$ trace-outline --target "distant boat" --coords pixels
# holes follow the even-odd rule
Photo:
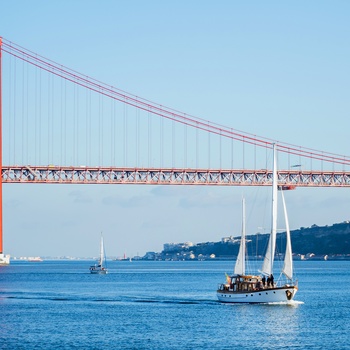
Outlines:
[[[262,268],[259,275],[251,275],[246,274],[246,254],[245,223],[245,204],[243,199],[242,220],[242,231],[239,251],[234,270],[234,274],[230,276],[226,274],[226,283],[220,284],[217,293],[218,301],[229,303],[258,303],[287,302],[293,299],[298,289],[296,281],[293,280],[293,267],[291,241],[287,213],[283,193],[281,190],[286,227],[286,247],[284,263],[281,273],[276,283],[273,276],[273,266],[275,251],[277,227],[277,190],[278,192],[277,177],[276,156],[275,145],[273,145],[273,156],[274,160],[273,165],[272,196],[272,226],[269,241]]]
[[[0,253],[0,266],[5,266],[10,264],[10,255],[6,255],[2,253]]]
[[[106,265],[106,261],[104,247],[102,234],[101,233],[100,244],[100,256],[97,264],[90,266],[90,268],[89,269],[92,274],[107,274],[108,271]]]
[[[42,258],[38,256],[39,257],[28,257],[27,261],[30,262],[42,262],[43,260]]]

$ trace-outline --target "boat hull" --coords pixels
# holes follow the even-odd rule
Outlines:
[[[89,271],[93,274],[107,274],[107,270],[97,270],[99,271],[95,270],[91,270]]]
[[[281,286],[283,287],[278,287],[254,291],[244,292],[236,292],[224,290],[217,290],[217,297],[220,302],[229,303],[270,303],[287,302],[292,301],[297,291],[297,286]]]
[[[91,266],[90,269],[90,273],[95,274],[107,274],[108,270],[104,267],[103,267],[100,265],[94,265],[96,266]]]

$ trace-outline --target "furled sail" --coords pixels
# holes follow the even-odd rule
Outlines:
[[[245,223],[245,200],[246,199],[242,198],[242,228],[240,245],[239,252],[237,257],[235,266],[234,270],[234,274],[241,275],[245,275],[245,261],[246,247],[245,230],[246,232]]]

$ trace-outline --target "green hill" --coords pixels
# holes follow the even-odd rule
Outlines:
[[[335,224],[332,226],[322,226],[313,225],[307,229],[303,227],[297,230],[291,231],[292,247],[294,255],[307,256],[317,256],[322,257],[326,255],[330,257],[350,255],[350,222],[346,222]],[[225,241],[200,243],[186,248],[176,247],[172,250],[163,251],[161,254],[163,258],[179,256],[183,256],[188,257],[190,253],[196,257],[200,256],[207,257],[214,254],[216,258],[235,258],[238,253],[240,236]],[[247,247],[248,255],[253,256],[263,256],[267,247],[269,235],[267,234],[247,235]],[[276,250],[277,254],[284,254],[285,240],[285,233],[277,233]]]

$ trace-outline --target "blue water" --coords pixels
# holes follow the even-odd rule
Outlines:
[[[14,262],[0,270],[0,349],[232,349],[237,348],[245,349],[350,349],[349,327],[350,321],[350,262],[317,261],[295,262],[299,281],[299,290],[294,305],[231,305],[218,303],[215,292],[217,284],[225,279],[224,273],[232,271],[233,262],[214,261],[206,262],[109,262],[109,275],[92,275],[87,271],[91,261],[45,261],[40,263]]]

